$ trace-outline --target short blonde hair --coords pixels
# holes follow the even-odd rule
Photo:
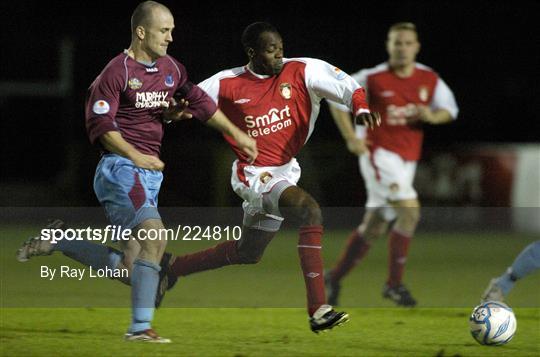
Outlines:
[[[388,33],[390,33],[394,31],[407,30],[417,33],[416,25],[414,23],[410,22],[399,22],[394,24],[389,28]]]

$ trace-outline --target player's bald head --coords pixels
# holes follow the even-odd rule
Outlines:
[[[146,1],[139,4],[135,9],[132,15],[131,20],[131,31],[133,34],[139,25],[146,28],[153,22],[154,14],[157,10],[161,10],[167,12],[172,15],[169,9],[164,5],[160,3],[153,1]]]

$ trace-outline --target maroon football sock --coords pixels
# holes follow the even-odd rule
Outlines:
[[[389,239],[389,275],[387,283],[390,287],[395,287],[401,284],[408,253],[408,250],[411,238],[399,232],[392,230]]]
[[[311,316],[321,305],[326,304],[323,270],[323,266],[321,254],[321,241],[323,230],[323,226],[302,226],[299,231],[298,252],[305,282],[307,296],[308,314]]]
[[[365,240],[359,232],[355,228],[351,233],[347,242],[346,247],[336,265],[331,272],[331,280],[334,282],[338,282],[353,269],[362,258],[366,255],[372,245]]]
[[[202,271],[214,269],[224,266],[233,264],[237,264],[239,260],[236,248],[236,241],[227,241],[205,250],[194,253],[176,257],[173,264],[171,266],[171,270],[178,276],[184,276]]]

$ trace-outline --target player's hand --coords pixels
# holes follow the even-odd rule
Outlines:
[[[369,152],[368,146],[369,144],[366,140],[355,137],[351,138],[346,141],[347,147],[348,150],[353,154],[359,156],[365,153]]]
[[[158,158],[154,156],[140,153],[139,153],[133,157],[131,157],[131,159],[135,165],[136,166],[140,168],[152,170],[163,171],[165,164]]]
[[[428,123],[433,123],[434,121],[434,116],[432,111],[428,106],[422,105],[416,105],[416,109],[417,113],[412,119],[407,118],[407,122],[409,123],[413,123],[417,121],[420,121]]]
[[[248,160],[250,164],[254,162],[256,159],[258,155],[258,150],[256,145],[256,141],[245,134],[245,133],[241,132],[239,136],[235,138],[235,140],[239,148],[248,156]]]
[[[164,104],[165,108],[163,112],[163,121],[166,123],[174,122],[182,120],[190,119],[194,116],[186,110],[189,106],[189,102],[185,99],[181,99],[177,102],[172,96],[169,101]]]
[[[379,113],[377,112],[373,112],[371,113],[361,113],[355,117],[355,123],[358,125],[363,125],[369,128],[370,129],[374,129],[375,126],[380,126],[381,122],[381,117]]]

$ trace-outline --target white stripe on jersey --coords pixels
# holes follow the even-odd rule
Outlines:
[[[128,72],[127,61],[129,56],[126,53],[126,56],[123,62],[125,70],[125,82],[123,90],[124,93],[127,89],[128,83]]]
[[[246,66],[238,67],[221,71],[203,81],[197,85],[206,92],[212,99],[219,106],[218,99],[220,88],[220,81],[223,79],[236,77],[246,72]]]
[[[306,138],[306,143],[312,133],[320,110],[320,102],[323,98],[340,103],[352,110],[352,101],[353,93],[360,87],[356,81],[350,76],[336,67],[322,60],[310,58],[295,58],[289,60],[294,60],[306,63],[305,72],[306,87],[311,98],[312,109],[308,134]]]

